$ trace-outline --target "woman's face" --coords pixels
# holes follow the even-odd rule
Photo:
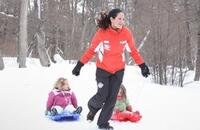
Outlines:
[[[112,28],[116,29],[120,29],[124,26],[125,22],[124,17],[124,13],[120,12],[120,14],[119,12],[115,18],[112,18],[111,16],[111,24]]]

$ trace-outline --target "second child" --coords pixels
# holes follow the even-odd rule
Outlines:
[[[111,118],[111,120],[126,121],[136,122],[140,120],[142,117],[139,112],[140,111],[137,111],[133,112],[132,107],[129,102],[126,94],[126,89],[124,85],[122,84],[120,87],[120,89],[117,96],[117,100],[114,108],[113,114]]]

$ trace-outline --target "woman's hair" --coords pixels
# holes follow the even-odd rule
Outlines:
[[[60,77],[62,78],[58,78],[54,85],[53,89],[58,89],[62,87],[65,83],[64,83],[67,79]]]
[[[123,96],[126,100],[127,96],[126,93],[126,89],[124,85],[122,83],[120,87],[120,88],[122,91],[122,98]]]
[[[107,15],[107,13],[103,11],[104,12],[100,12],[100,16],[95,20],[98,27],[103,29],[107,29],[111,24],[111,22],[110,18],[112,17],[114,19],[117,15],[118,13],[122,12],[122,10],[118,8],[114,8],[116,9],[112,9]]]

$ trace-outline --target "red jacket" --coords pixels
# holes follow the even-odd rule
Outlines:
[[[114,73],[119,70],[124,69],[125,65],[125,58],[124,53],[125,49],[130,53],[131,57],[135,60],[136,64],[141,64],[144,62],[142,57],[140,55],[135,47],[135,44],[134,39],[131,32],[125,27],[117,31],[112,29],[110,26],[109,28],[105,30],[101,29],[98,29],[91,42],[91,46],[90,47],[83,55],[80,60],[83,64],[87,63],[93,56],[96,52],[98,54],[96,62],[97,67],[105,70],[111,73]]]

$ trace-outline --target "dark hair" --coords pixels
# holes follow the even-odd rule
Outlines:
[[[107,29],[111,24],[110,18],[113,17],[111,18],[115,18],[116,17],[118,13],[122,12],[122,10],[118,8],[114,8],[116,9],[112,9],[108,14],[104,11],[102,12],[100,12],[100,18],[99,16],[96,20],[96,23],[99,28]]]

